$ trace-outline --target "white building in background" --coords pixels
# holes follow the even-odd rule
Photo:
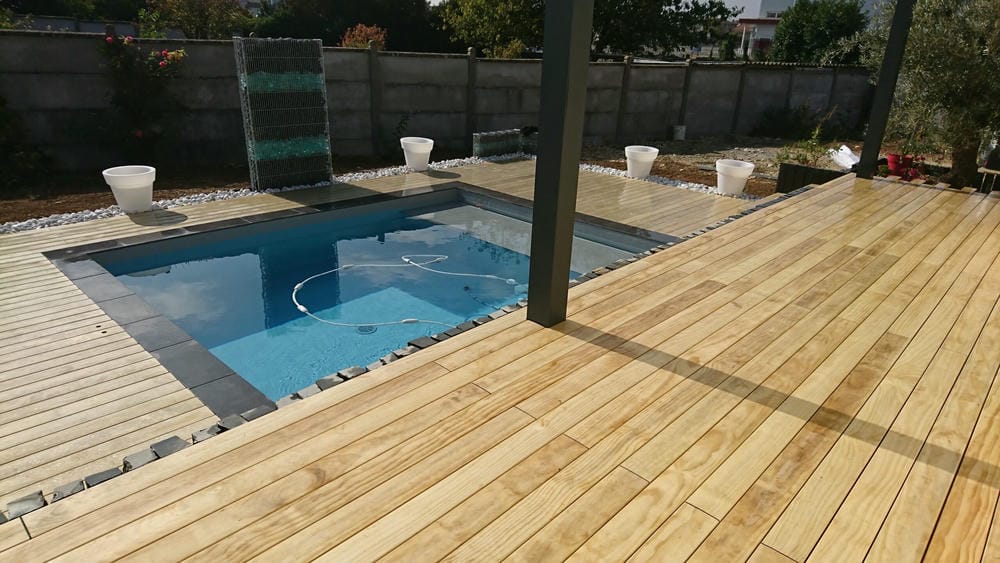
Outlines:
[[[260,13],[261,7],[265,3],[272,7],[276,7],[282,3],[282,0],[238,0],[239,4],[246,9],[252,14],[256,15]]]
[[[782,14],[794,4],[796,0],[725,0],[728,7],[742,9],[737,21],[736,31],[742,38],[741,45],[736,51],[737,56],[743,56],[745,50],[748,57],[766,52],[770,47],[773,41],[776,28]],[[862,0],[863,7],[866,12],[870,12],[876,0]]]

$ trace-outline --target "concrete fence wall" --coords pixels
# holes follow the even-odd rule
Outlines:
[[[394,149],[398,134],[433,137],[439,146],[468,151],[472,132],[516,128],[537,123],[541,81],[541,61],[477,59],[473,56],[382,52],[354,49],[324,48],[324,58],[334,154],[366,155]],[[670,138],[673,125],[686,125],[688,138],[751,132],[767,109],[806,106],[821,112],[834,106],[848,125],[862,120],[869,91],[867,72],[854,68],[816,68],[736,63],[698,63],[638,64],[627,60],[623,63],[592,63],[588,72],[585,141],[627,143]],[[0,31],[0,94],[24,120],[30,140],[45,149],[62,169],[93,170],[121,162],[113,143],[101,136],[110,114],[111,85],[100,49],[101,35],[75,33]],[[149,42],[149,48],[187,49],[189,57],[173,86],[184,109],[177,117],[175,141],[164,150],[163,160],[200,165],[246,162],[232,43],[221,41],[158,40]]]

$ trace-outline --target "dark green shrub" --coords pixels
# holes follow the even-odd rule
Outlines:
[[[48,157],[27,141],[27,132],[19,116],[8,108],[5,98],[0,97],[0,168],[3,172],[0,176],[0,197],[20,196],[28,192],[41,181],[49,164]]]
[[[836,111],[836,107],[827,112],[815,111],[806,106],[800,106],[794,108],[774,107],[764,111],[756,127],[751,131],[751,135],[756,136],[798,140],[803,140],[813,138],[815,129],[819,128],[821,132],[819,138],[823,140],[840,140],[857,138],[860,132],[847,125],[842,118]]]

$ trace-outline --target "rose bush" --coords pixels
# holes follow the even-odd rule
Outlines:
[[[169,87],[169,83],[179,72],[186,57],[185,50],[144,49],[140,41],[130,36],[119,36],[107,35],[102,46],[108,61],[113,90],[111,102],[116,111],[112,134],[122,145],[127,157],[149,162],[154,158],[156,145],[168,131],[170,122],[169,117],[179,106]]]

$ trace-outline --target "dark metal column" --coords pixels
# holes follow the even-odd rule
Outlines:
[[[565,320],[580,156],[581,155],[588,66],[590,54],[594,0],[548,0],[546,4],[539,128],[540,132],[536,164],[529,285],[528,319],[545,326],[552,326]]]
[[[906,44],[912,19],[915,0],[897,0],[885,52],[872,102],[864,144],[857,170],[858,177],[871,179],[876,169],[879,152],[885,132],[893,99],[898,76],[902,64]]]

